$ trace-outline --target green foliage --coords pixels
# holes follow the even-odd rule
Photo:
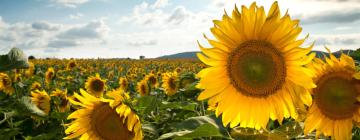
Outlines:
[[[360,61],[360,49],[357,49],[357,50],[351,53],[350,55],[354,60],[359,61]]]
[[[4,55],[0,55],[0,71],[6,71],[14,69],[28,68],[29,66],[28,62],[27,57],[23,52],[23,51],[17,48],[12,48],[8,54]]]

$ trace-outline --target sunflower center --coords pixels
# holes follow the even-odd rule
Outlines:
[[[248,96],[257,97],[266,97],[274,93],[281,88],[285,80],[286,71],[285,61],[280,51],[274,47],[271,43],[264,41],[256,40],[252,40],[243,43],[237,48],[232,51],[229,57],[228,62],[227,70],[232,84],[239,92],[244,94]]]
[[[358,107],[356,98],[360,93],[359,88],[358,90],[357,86],[360,82],[352,78],[351,74],[344,72],[334,72],[336,73],[327,74],[321,77],[317,84],[317,88],[313,89],[315,94],[314,97],[315,101],[322,113],[329,117],[333,119],[341,119],[348,118],[352,117],[354,112],[356,111]]]
[[[6,86],[10,85],[11,81],[10,83],[9,79],[5,78],[2,80],[4,86]]]
[[[127,88],[127,81],[123,80],[122,79],[121,85],[123,85],[121,86],[125,88],[126,86]]]
[[[141,92],[144,94],[148,93],[147,92],[146,86],[148,85],[144,84],[141,84]]]
[[[122,123],[124,118],[117,114],[115,110],[111,108],[108,104],[103,103],[99,105],[93,110],[91,122],[93,130],[103,139],[110,140],[128,140],[133,139],[134,135],[134,133],[128,130],[126,124]]]
[[[71,68],[73,68],[77,65],[73,62],[70,62],[69,67]]]
[[[156,78],[152,76],[151,77],[150,75],[149,80],[152,85],[155,85],[156,83]]]
[[[170,88],[171,89],[175,89],[176,87],[175,79],[171,78],[168,80],[168,84]]]
[[[102,92],[104,89],[105,83],[102,81],[98,79],[97,79],[93,81],[92,81],[91,85],[92,89],[96,92]]]

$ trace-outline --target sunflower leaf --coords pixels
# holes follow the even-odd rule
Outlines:
[[[172,138],[176,140],[186,140],[195,138],[210,137],[218,137],[226,139],[227,137],[222,134],[217,127],[212,124],[208,123],[205,123],[193,130],[192,131],[188,130],[179,131],[175,132],[167,133],[161,136],[160,136],[159,140],[163,139],[167,139]]]
[[[20,99],[19,98],[19,103],[16,107],[18,108],[16,108],[19,114],[28,115],[33,115],[38,117],[42,117],[46,116],[45,112],[44,112],[37,107],[31,100],[30,97],[25,96]]]

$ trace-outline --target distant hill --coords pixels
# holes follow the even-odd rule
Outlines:
[[[181,53],[174,54],[170,55],[167,55],[159,57],[157,58],[164,59],[170,59],[187,58],[197,58],[196,53],[199,53],[197,52],[183,52]],[[327,55],[328,57],[328,53],[327,52],[317,51],[312,51],[312,52],[316,53],[316,57],[320,58],[323,57],[323,54]],[[355,51],[353,50],[342,50],[343,53],[348,54],[350,54]],[[339,57],[341,53],[341,51],[337,51],[338,52],[333,52],[333,54],[337,57]]]
[[[167,55],[159,57],[157,58],[164,59],[171,59],[186,58],[197,58],[196,53],[199,53],[197,52],[182,52],[184,53],[179,53],[175,54]]]
[[[342,52],[349,55],[350,54],[355,51],[353,50],[341,50],[343,51],[339,51],[333,52],[333,55],[337,56],[335,57],[340,57],[341,53]],[[318,51],[311,51],[316,53],[316,57],[320,58],[323,57],[323,53],[324,54],[328,56],[330,55],[326,52]]]

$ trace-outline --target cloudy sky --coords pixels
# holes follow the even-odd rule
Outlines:
[[[17,47],[23,49],[26,54],[38,57],[81,58],[95,58],[126,57],[137,58],[140,54],[150,58],[175,53],[200,50],[196,44],[196,39],[205,44],[202,34],[210,35],[209,29],[212,25],[212,19],[220,19],[225,9],[229,14],[236,4],[249,6],[253,0],[0,0],[0,53],[7,53],[11,47]],[[283,13],[288,10],[292,17],[300,19],[303,29],[302,36],[310,34],[309,42],[316,40],[316,50],[323,50],[324,44],[334,51],[342,49],[356,49],[360,47],[360,0],[279,0],[279,4]],[[258,4],[264,6],[267,11],[273,1],[270,0],[256,0]]]

